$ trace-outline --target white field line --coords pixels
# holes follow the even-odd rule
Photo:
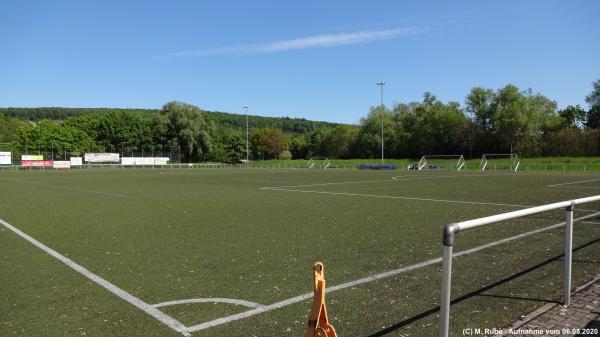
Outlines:
[[[124,198],[128,198],[130,196],[123,194],[113,193],[107,192],[103,192],[92,190],[63,186],[34,182],[18,180],[5,178],[0,178],[0,180],[16,183],[35,185],[45,187],[67,190],[79,192],[89,193],[107,196]]]
[[[463,174],[441,175],[432,175],[421,177],[414,177],[407,175],[401,176],[403,175],[391,177],[395,181],[416,180],[439,179],[448,178],[461,178],[480,177],[503,176],[513,176],[513,174],[505,174],[499,173],[497,174]]]
[[[375,180],[353,181],[338,182],[324,183],[305,184],[297,185],[278,186],[270,187],[264,187],[260,189],[281,188],[293,188],[302,187],[323,186],[335,185],[356,184],[368,183],[383,182],[389,182],[392,180],[390,179],[383,179],[381,180]]]
[[[464,204],[485,205],[524,208],[534,207],[536,205],[525,205],[498,203],[467,201],[444,199],[421,198],[413,197],[365,194],[342,192],[336,192],[309,190],[304,190],[294,189],[294,188],[318,186],[338,185],[383,182],[390,182],[390,180],[370,180],[368,181],[351,181],[345,182],[323,183],[296,185],[282,186],[262,187],[261,190],[267,190],[293,192],[322,194],[339,195],[365,197],[384,198],[408,200],[454,203]],[[392,177],[393,181],[419,180],[447,178],[464,177],[497,176],[504,176],[508,174],[480,174],[467,176],[455,175],[419,177],[401,176],[396,176]],[[579,209],[577,211],[588,212],[597,212],[597,210]],[[549,185],[546,187],[550,187],[553,185]]]
[[[286,306],[307,300],[313,297],[313,293],[307,293],[255,309],[249,310],[241,313],[223,317],[211,321],[187,327],[192,332],[206,329],[266,312],[282,308]],[[409,266],[393,270],[333,286],[326,289],[328,293],[379,280],[410,271],[432,265],[442,263],[442,257],[425,261]],[[523,238],[535,234],[564,226],[564,221],[557,224],[524,233],[459,252],[453,254],[453,257],[458,257],[470,254],[502,244]],[[574,222],[600,215],[600,212],[598,212],[574,219]]]
[[[410,200],[432,202],[459,203],[458,204],[484,205],[523,208],[535,207],[537,205],[529,205],[507,204],[503,203],[481,202],[446,199],[419,198],[415,197],[396,196],[365,194],[342,192],[334,192],[310,190],[305,190],[287,189],[272,187],[265,187],[260,190],[266,190],[290,192],[325,194],[335,195],[354,196],[363,197],[384,198],[393,199]],[[598,210],[582,209],[577,208],[577,211],[584,212],[598,212]]]
[[[561,186],[577,184],[589,182],[600,181],[600,179],[592,179],[590,180],[576,181],[572,182],[555,184],[549,185],[546,186],[548,187],[557,187]],[[595,187],[590,187],[593,188],[597,188]],[[589,186],[588,188],[590,188]]]
[[[161,307],[177,305],[185,304],[198,303],[225,303],[244,306],[252,308],[259,308],[264,307],[264,305],[254,302],[236,299],[224,298],[195,298],[189,299],[178,300],[163,302],[156,304],[151,305],[156,308]]]
[[[260,188],[263,189],[286,188],[311,187],[316,186],[343,185],[350,184],[375,183],[378,182],[403,181],[422,180],[434,179],[457,178],[479,177],[486,176],[502,176],[507,174],[480,174],[464,175],[456,174],[454,175],[431,175],[418,177],[407,175],[401,176],[395,176],[390,179],[371,180],[357,181],[334,182],[328,183],[315,183],[311,184],[291,185],[278,186],[266,187]]]
[[[164,324],[185,336],[190,336],[191,334],[189,329],[181,323],[173,318],[165,314],[151,305],[138,298],[88,270],[82,266],[33,238],[0,218],[0,223],[5,227],[45,252],[92,281],[108,290],[110,292],[133,305],[137,307]]]
[[[563,188],[580,189],[599,189],[600,187],[584,186],[550,186],[550,185],[546,187],[557,188]]]
[[[437,202],[452,203],[463,204],[482,205],[503,206],[508,207],[527,208],[532,206],[526,205],[509,204],[499,203],[483,202],[467,201],[444,199],[423,198],[400,196],[379,195],[371,194],[350,193],[346,192],[331,192],[327,191],[307,190],[288,189],[284,188],[269,187],[265,187],[261,190],[285,191],[286,192],[313,193],[318,194],[338,195],[363,197],[382,198],[394,199],[409,200],[422,201]]]

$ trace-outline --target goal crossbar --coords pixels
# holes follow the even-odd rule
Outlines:
[[[507,154],[483,154],[482,157],[480,165],[480,169],[481,171],[485,171],[488,165],[489,160],[506,158],[510,160],[510,169],[515,172],[517,171],[520,164],[520,160],[517,154],[515,153],[509,154],[511,153]]]
[[[455,159],[456,163],[452,165],[452,169],[459,171],[465,167],[465,160],[463,155],[424,155],[420,160],[417,165],[419,170],[426,168],[429,163],[436,159],[441,160],[450,160]]]

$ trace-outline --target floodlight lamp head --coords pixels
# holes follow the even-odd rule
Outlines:
[[[375,84],[379,85],[385,85],[385,82],[383,81],[381,81]]]

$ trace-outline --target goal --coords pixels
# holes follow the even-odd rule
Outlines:
[[[497,170],[498,169],[509,169],[512,171],[517,172],[520,162],[518,155],[515,153],[511,154],[484,154],[481,161],[480,165],[480,169],[483,171],[491,169]]]
[[[331,165],[331,164],[330,160],[326,157],[312,157],[308,160],[306,168],[311,169],[328,169]]]
[[[465,168],[465,160],[463,155],[424,155],[420,160],[417,165],[417,170],[430,169],[446,169],[455,170],[459,171]]]

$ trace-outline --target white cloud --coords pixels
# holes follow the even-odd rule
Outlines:
[[[417,35],[425,33],[430,29],[427,27],[407,27],[405,28],[400,28],[377,31],[366,31],[350,33],[325,34],[293,39],[276,41],[258,44],[238,45],[188,51],[173,52],[163,55],[163,57],[172,58],[181,58],[233,54],[247,54],[270,53],[315,48],[322,48],[367,43],[377,41]]]

